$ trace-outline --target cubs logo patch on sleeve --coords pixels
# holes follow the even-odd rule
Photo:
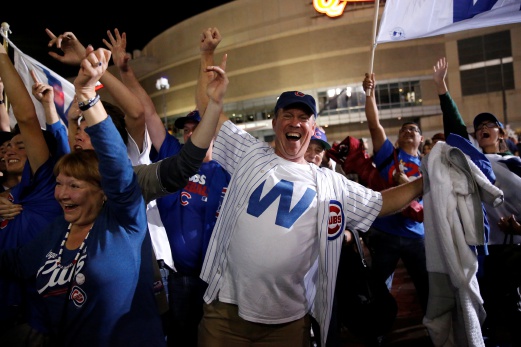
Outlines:
[[[331,200],[329,204],[328,228],[328,240],[334,240],[344,233],[345,226],[344,215],[341,204],[337,201]]]

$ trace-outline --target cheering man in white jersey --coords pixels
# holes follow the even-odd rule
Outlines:
[[[422,193],[422,179],[381,192],[370,190],[329,169],[322,169],[306,161],[304,155],[314,132],[317,113],[314,97],[298,91],[288,91],[281,94],[276,103],[272,125],[276,135],[275,148],[240,129],[222,113],[219,131],[214,143],[213,158],[231,174],[231,180],[206,255],[201,276],[209,285],[205,295],[204,315],[199,327],[199,346],[310,346],[310,314],[320,323],[323,346],[327,336],[343,233],[346,228],[366,231],[376,217],[397,212]],[[204,114],[206,82],[212,75],[203,72],[206,66],[213,64],[213,52],[221,38],[216,28],[209,28],[202,34],[202,41],[214,42],[213,49],[202,53],[197,98],[199,111]]]

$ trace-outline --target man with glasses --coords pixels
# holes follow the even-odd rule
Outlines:
[[[373,269],[383,281],[387,280],[389,289],[391,287],[392,275],[400,259],[403,263],[415,286],[422,309],[426,311],[428,296],[428,275],[426,267],[426,260],[424,240],[424,224],[399,213],[390,216],[380,217],[375,220],[369,232],[368,245],[371,251]],[[421,176],[420,168],[421,160],[419,148],[423,140],[421,130],[415,122],[407,122],[403,124],[399,131],[396,149],[387,137],[384,127],[380,124],[375,95],[375,81],[374,74],[366,74],[363,83],[364,90],[370,90],[366,97],[365,110],[374,150],[373,160],[381,175],[387,182],[393,185],[400,185],[413,180]]]

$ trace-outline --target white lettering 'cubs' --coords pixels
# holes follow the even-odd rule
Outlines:
[[[344,216],[341,204],[337,201],[331,200],[329,206],[328,229],[328,239],[333,240],[339,237],[343,233],[344,227]]]
[[[201,185],[205,185],[206,181],[206,176],[204,175],[197,174],[190,177],[189,181],[201,184]]]

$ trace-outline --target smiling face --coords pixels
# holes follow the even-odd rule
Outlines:
[[[272,125],[275,133],[275,153],[285,159],[296,163],[307,164],[305,157],[306,151],[310,142],[311,137],[314,133],[315,125],[315,120],[314,115],[310,113],[307,107],[296,104],[284,109],[279,109],[275,117],[272,121]]]
[[[89,225],[94,221],[102,207],[104,202],[105,196],[101,186],[101,178],[98,166],[98,160],[94,150],[79,150],[65,155],[59,160],[54,169],[54,174],[56,175],[55,198],[61,206],[63,210],[65,219],[69,222],[75,225]]]
[[[24,166],[27,160],[27,156],[24,143],[21,134],[16,134],[6,145],[6,152],[4,156],[6,165],[6,169],[9,173],[21,175],[22,174]]]
[[[100,187],[92,183],[69,176],[60,173],[56,178],[55,197],[61,206],[64,212],[64,217],[67,222],[78,225],[89,225],[94,221],[103,205],[104,193]]]

